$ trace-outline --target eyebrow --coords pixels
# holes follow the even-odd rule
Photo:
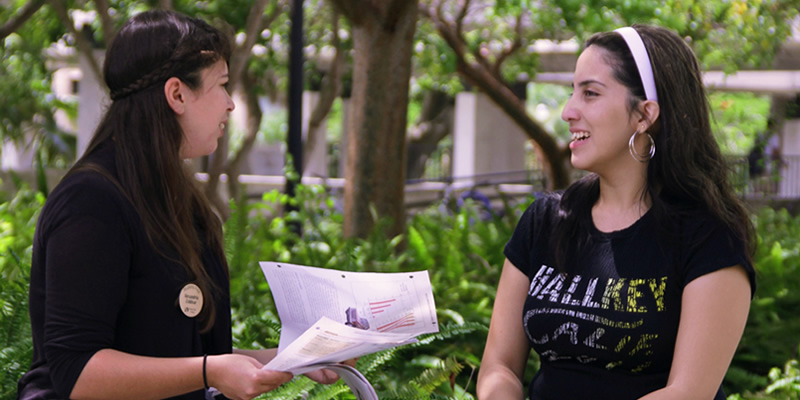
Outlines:
[[[578,87],[583,87],[587,86],[591,84],[597,84],[601,86],[606,87],[607,86],[603,83],[597,80],[591,79],[587,80],[586,80],[579,82]],[[575,88],[575,85],[571,83],[571,87]]]

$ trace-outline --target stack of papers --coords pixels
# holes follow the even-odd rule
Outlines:
[[[366,379],[355,369],[340,362],[415,341],[417,335],[438,332],[438,324],[430,280],[427,271],[403,273],[376,273],[352,272],[273,262],[261,262],[260,265],[269,284],[282,325],[278,355],[263,368],[301,374],[322,368],[332,369],[346,382],[359,399],[376,399],[374,390]]]

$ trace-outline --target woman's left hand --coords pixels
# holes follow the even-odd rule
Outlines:
[[[313,380],[319,383],[326,384],[332,384],[338,381],[339,377],[337,373],[329,369],[320,369],[303,374]],[[355,367],[357,359],[352,359],[342,362],[342,363],[350,366]]]
[[[333,384],[339,380],[338,374],[331,370],[327,369],[320,369],[318,370],[312,371],[303,375],[319,383],[326,384]]]

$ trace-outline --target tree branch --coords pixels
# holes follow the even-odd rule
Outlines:
[[[459,12],[456,18],[456,32],[460,37],[463,33],[463,22],[468,12],[468,8],[470,4],[470,0],[465,0],[463,6]]]
[[[246,65],[258,35],[261,30],[261,24],[264,20],[263,13],[269,0],[257,0],[252,5],[244,28],[246,37],[245,42],[240,46],[234,48],[230,63],[229,86],[231,90],[235,90],[246,74]],[[220,175],[223,171],[229,171],[229,188],[238,182],[231,183],[230,179],[237,179],[238,175],[231,178],[230,173],[232,168],[228,158],[229,140],[229,134],[227,130],[220,140],[215,155],[211,160],[208,172],[209,179],[206,185],[206,194],[210,197],[215,197]],[[220,208],[220,213],[224,216],[228,211]],[[236,158],[240,158],[241,149]],[[237,165],[242,160],[237,160]]]
[[[244,29],[245,39],[241,46],[236,47],[231,57],[230,70],[231,90],[235,90],[236,86],[240,80],[253,47],[255,44],[262,29],[262,24],[264,21],[263,15],[267,5],[270,0],[255,0],[251,6]]]
[[[257,138],[263,115],[259,102],[259,97],[257,91],[251,90],[255,85],[255,81],[250,74],[245,74],[242,78],[242,80],[247,108],[246,133],[241,147],[232,160],[230,160],[225,169],[228,179],[228,186],[229,194],[233,199],[238,199],[240,187],[238,180],[241,172],[241,165],[251,152]]]
[[[407,142],[411,143],[418,142],[430,142],[437,143],[443,136],[431,135],[436,126],[452,124],[452,113],[454,98],[444,91],[434,89],[425,92],[419,116],[414,125],[409,128],[407,136]]]
[[[335,49],[335,55],[330,68],[322,81],[319,98],[310,116],[306,132],[306,141],[304,145],[304,154],[310,154],[318,139],[316,133],[325,118],[329,113],[335,100],[338,96],[340,88],[340,70],[344,59],[338,32],[339,28],[339,13],[334,9],[332,19],[332,34],[333,32],[332,44]],[[304,161],[304,170],[308,167],[311,161],[310,157],[306,157]]]
[[[85,56],[90,67],[95,75],[98,82],[103,82],[103,76],[98,61],[94,56],[92,46],[84,35],[76,29],[73,21],[68,12],[63,0],[50,0],[49,2],[58,16],[65,28],[73,35],[77,49],[81,53]]]
[[[95,0],[96,8],[98,14],[100,18],[101,26],[103,33],[103,39],[106,48],[109,48],[112,40],[115,33],[113,25],[109,12],[109,4],[108,0]]]
[[[45,0],[31,0],[18,10],[17,14],[12,18],[4,23],[0,28],[0,40],[2,40],[10,34],[15,32],[45,4]]]
[[[266,16],[264,16],[261,25],[262,30],[270,26],[281,14],[282,10],[280,6],[279,1],[276,1],[275,5],[270,13]]]
[[[455,31],[443,18],[441,14],[441,4],[434,10],[429,10],[422,7],[420,9],[422,14],[430,19],[442,37],[453,50],[456,56],[460,61],[464,61],[464,57],[466,52],[466,45],[461,37]]]
[[[522,28],[521,30],[522,22],[522,12],[516,18],[515,34],[514,39],[511,46],[503,51],[497,58],[494,64],[493,69],[493,73],[497,76],[501,76],[500,70],[502,64],[505,60],[519,49],[521,48],[522,44]]]
[[[434,13],[429,9],[425,9],[421,12],[431,20],[442,38],[454,52],[456,59],[458,73],[487,96],[496,104],[507,113],[541,149],[547,160],[550,178],[549,185],[554,188],[565,187],[569,182],[569,177],[564,163],[563,152],[558,146],[557,142],[538,124],[528,115],[523,103],[513,92],[501,76],[490,68],[484,57],[479,54],[475,54],[476,62],[467,62],[466,55],[468,50],[462,36],[457,33],[456,28],[445,20],[440,8]]]
[[[459,62],[457,68],[459,73],[491,99],[497,105],[506,112],[541,149],[548,163],[550,176],[549,189],[556,189],[566,187],[569,183],[569,177],[562,156],[563,152],[551,135],[529,116],[522,101],[502,81],[498,81],[495,75],[482,68],[476,68],[475,65]]]
[[[435,15],[431,15],[432,19],[440,34],[456,53],[459,62],[466,63],[466,55],[468,51],[474,57],[476,62],[484,69],[491,71],[491,67],[487,59],[481,54],[479,49],[470,50],[463,37],[463,21],[467,14],[467,7],[470,0],[466,0],[464,8],[459,11],[458,18],[454,23],[447,20],[442,9],[443,3],[438,4]]]
[[[172,10],[173,8],[173,1],[171,0],[159,0],[159,8],[165,10]]]
[[[472,48],[470,53],[471,53],[477,63],[484,69],[488,71],[493,71],[492,67],[487,58],[486,58],[481,54],[480,50],[480,46],[477,48],[473,49]]]

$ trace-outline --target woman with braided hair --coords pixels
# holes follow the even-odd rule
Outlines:
[[[232,341],[228,270],[223,248],[221,223],[183,160],[213,153],[234,105],[226,89],[231,48],[227,37],[201,20],[166,11],[149,11],[136,15],[122,27],[107,52],[103,73],[113,99],[87,150],[49,196],[37,224],[32,260],[30,306],[34,348],[32,368],[19,380],[18,399],[92,398],[109,399],[169,398],[204,399],[220,393],[232,399],[251,399],[292,379],[292,374],[260,369],[276,354],[274,349],[243,351],[232,349]],[[317,371],[309,377],[327,384],[339,378],[329,371]]]
[[[636,25],[590,36],[578,58],[573,79],[573,93],[561,113],[573,136],[570,145],[572,166],[592,172],[563,191],[536,199],[524,213],[504,250],[506,261],[502,271],[478,379],[478,397],[486,400],[525,398],[522,381],[530,349],[536,350],[541,365],[526,391],[530,400],[725,399],[721,385],[744,328],[756,279],[751,261],[753,238],[749,216],[729,185],[728,170],[711,131],[709,109],[697,60],[689,46],[677,34],[658,26]]]

